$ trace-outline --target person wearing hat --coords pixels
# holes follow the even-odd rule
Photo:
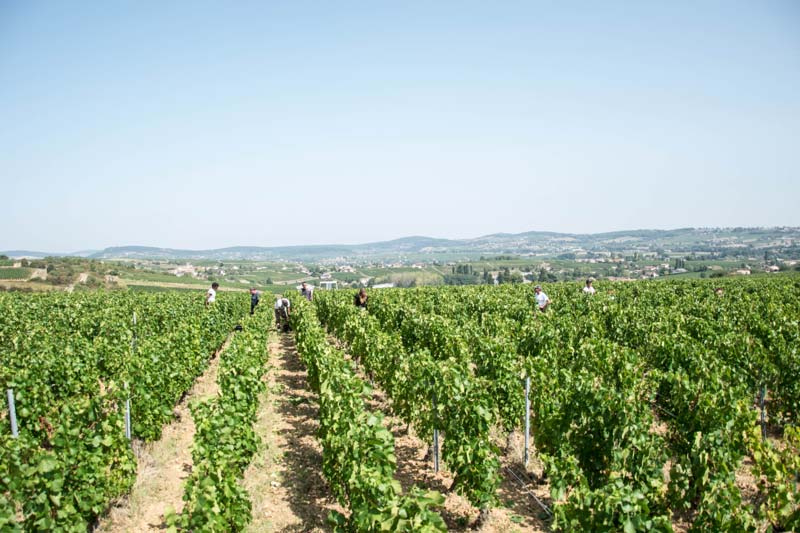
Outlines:
[[[541,286],[537,285],[534,289],[536,302],[540,311],[545,312],[551,301],[543,291]]]
[[[585,294],[594,295],[596,291],[596,290],[592,285],[594,279],[590,277],[586,280],[586,284],[584,288],[583,287],[583,291]]]

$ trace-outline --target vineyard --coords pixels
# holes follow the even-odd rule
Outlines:
[[[109,505],[112,500],[128,492],[136,476],[136,463],[126,432],[133,438],[151,442],[159,438],[162,426],[172,418],[172,408],[207,366],[210,358],[230,334],[244,305],[222,296],[214,307],[205,310],[196,295],[163,294],[147,295],[119,292],[90,294],[0,295],[0,351],[3,355],[0,372],[3,391],[12,390],[19,429],[15,439],[7,422],[0,427],[0,528],[4,531],[84,531]],[[198,418],[216,423],[215,411],[226,406],[199,407]],[[235,360],[245,337],[233,340],[228,357]],[[254,386],[238,384],[234,403]],[[9,410],[3,409],[3,422],[8,420]],[[198,464],[211,459],[198,457]],[[132,422],[126,429],[126,417]]]
[[[444,434],[443,462],[455,477],[454,489],[482,509],[496,504],[499,448],[491,436],[494,428],[519,429],[524,418],[523,378],[531,378],[532,441],[543,462],[551,490],[553,529],[580,531],[671,531],[676,522],[693,531],[797,530],[800,526],[800,442],[797,426],[800,415],[800,282],[789,279],[726,282],[720,291],[702,281],[649,284],[604,284],[595,297],[584,296],[574,284],[550,286],[553,303],[546,313],[534,312],[533,291],[511,286],[373,291],[367,313],[353,306],[350,293],[320,293],[315,305],[322,323],[341,340],[364,369],[391,397],[393,410],[429,441],[435,428]],[[758,482],[748,488],[737,485],[736,474],[746,468]]]
[[[526,378],[529,382],[531,453],[544,466],[538,482],[549,486],[550,498],[541,503],[548,529],[570,531],[772,531],[800,530],[800,279],[789,277],[769,279],[643,283],[599,283],[597,295],[585,296],[574,283],[546,286],[552,303],[544,313],[536,310],[533,290],[521,285],[371,290],[367,309],[354,307],[352,291],[318,291],[313,304],[293,297],[292,334],[314,398],[320,457],[317,467],[342,510],[330,513],[328,528],[335,531],[446,531],[441,512],[445,492],[425,485],[400,486],[394,437],[385,418],[398,417],[425,443],[441,442],[441,466],[453,479],[447,490],[461,495],[484,515],[504,503],[497,493],[503,479],[504,436],[526,431]],[[12,393],[0,412],[0,531],[87,531],[135,482],[138,467],[130,440],[157,441],[178,403],[220,350],[219,395],[190,407],[197,428],[182,509],[163,517],[168,531],[244,531],[252,519],[252,504],[240,481],[261,441],[253,426],[269,368],[265,348],[273,319],[269,306],[249,317],[246,298],[223,292],[209,309],[195,293],[0,294],[0,384]],[[388,398],[388,413],[370,407],[367,400],[376,387]],[[12,404],[19,428],[10,426]]]

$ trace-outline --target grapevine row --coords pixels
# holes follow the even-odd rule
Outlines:
[[[550,295],[555,302],[547,314],[533,313],[532,293],[522,288],[419,289],[408,291],[373,291],[369,311],[387,331],[396,332],[407,351],[429,348],[474,370],[475,378],[485,378],[494,402],[490,408],[495,419],[509,430],[519,424],[523,410],[518,377],[528,374],[533,380],[534,439],[546,463],[555,504],[556,528],[583,529],[669,530],[672,511],[687,511],[694,529],[749,529],[765,519],[780,528],[797,520],[797,486],[780,485],[791,477],[791,468],[763,460],[778,453],[774,446],[757,438],[753,391],[767,376],[798,375],[798,282],[792,279],[763,284],[726,285],[723,299],[707,284],[602,284],[600,296],[585,298],[575,286],[563,284]],[[734,477],[746,454],[753,458],[756,472],[774,472],[768,486],[759,487],[764,505],[754,510],[744,503]],[[771,380],[771,407],[774,421],[790,422],[797,417],[796,383],[784,378]],[[319,297],[320,308],[348,307],[350,295],[340,294]],[[738,304],[747,293],[757,290],[764,294],[761,304],[742,312]],[[796,503],[777,507],[772,488],[782,486],[783,501]]]
[[[365,410],[364,397],[370,389],[355,373],[342,353],[329,344],[312,305],[301,299],[291,318],[299,352],[308,370],[308,381],[319,397],[319,436],[323,449],[323,473],[339,502],[349,507],[350,517],[334,511],[329,518],[336,531],[399,531],[432,532],[446,530],[443,519],[431,508],[444,502],[443,497],[435,492],[425,493],[416,487],[404,494],[398,481],[393,478],[396,468],[393,435],[382,425],[382,415]]]
[[[187,483],[184,498],[186,504],[181,514],[167,517],[168,532],[186,531],[201,532],[234,532],[243,531],[252,518],[252,504],[246,491],[239,482],[259,445],[259,439],[253,428],[259,403],[259,395],[265,388],[263,377],[267,362],[267,341],[271,317],[264,313],[258,313],[244,319],[242,332],[236,333],[222,356],[218,381],[221,393],[215,398],[190,406],[197,430],[192,451],[193,469]]]
[[[110,501],[128,492],[134,480],[136,465],[129,441],[125,438],[125,402],[131,399],[133,436],[149,440],[159,437],[162,425],[171,419],[173,406],[206,367],[211,353],[221,345],[234,323],[236,301],[222,296],[214,307],[205,310],[194,294],[85,293],[36,295],[0,294],[0,387],[13,389],[19,423],[19,438],[13,438],[7,423],[0,424],[0,529],[83,531],[108,507]]]

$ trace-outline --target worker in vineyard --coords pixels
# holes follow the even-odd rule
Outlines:
[[[583,289],[583,293],[591,295],[593,295],[596,293],[596,289],[592,285],[594,280],[590,276],[586,281],[585,287]]]
[[[289,299],[280,295],[278,295],[276,299],[274,307],[276,326],[279,331],[288,331],[289,327],[289,319],[291,311],[291,304]]]
[[[535,294],[535,298],[539,311],[545,312],[551,301],[548,297],[543,291],[541,286],[537,285],[534,289]]]
[[[250,291],[251,300],[250,313],[252,315],[254,314],[254,310],[258,304],[259,303],[260,295],[258,291],[254,288],[251,288]]]
[[[208,289],[205,300],[205,306],[207,307],[215,302],[216,296],[217,291],[219,287],[219,283],[213,282],[210,288]]]
[[[301,295],[305,297],[308,301],[312,301],[313,297],[313,286],[308,285],[305,281],[301,285]]]
[[[364,288],[361,288],[359,292],[355,296],[354,303],[357,308],[366,309],[367,307],[368,297]]]

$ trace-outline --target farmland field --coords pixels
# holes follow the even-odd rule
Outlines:
[[[443,440],[440,464],[452,481],[449,488],[481,515],[506,505],[500,490],[506,475],[505,436],[524,432],[526,377],[530,380],[531,454],[542,467],[540,474],[526,473],[549,493],[520,528],[577,531],[730,531],[797,530],[800,526],[800,433],[800,277],[781,276],[747,279],[598,282],[595,296],[584,295],[578,283],[545,285],[552,303],[544,313],[537,310],[531,285],[514,285],[370,290],[367,310],[353,307],[353,291],[318,291],[313,303],[294,297],[291,319],[298,351],[317,404],[319,458],[309,465],[324,477],[329,493],[341,506],[330,515],[329,527],[360,531],[440,531],[459,528],[462,521],[444,513],[445,490],[420,478],[413,485],[399,482],[400,460],[387,420],[394,416],[428,445],[436,432]],[[198,425],[192,474],[187,479],[184,511],[164,517],[165,524],[188,530],[242,531],[251,519],[249,499],[237,483],[258,445],[251,429],[265,365],[263,348],[272,313],[268,297],[264,311],[244,320],[249,307],[247,295],[220,292],[216,306],[204,309],[200,293],[120,291],[72,294],[0,294],[0,386],[14,390],[20,437],[12,437],[7,404],[0,413],[0,530],[83,530],[131,488],[138,467],[125,434],[125,402],[130,398],[133,439],[157,441],[175,406],[237,323],[246,325],[227,349],[220,376],[221,397],[191,409]],[[374,386],[389,402],[383,412],[368,401]]]
[[[497,447],[490,436],[497,427],[510,431],[521,427],[524,411],[521,377],[531,378],[532,437],[550,483],[554,530],[712,530],[797,529],[800,525],[800,501],[796,477],[800,469],[797,426],[800,416],[800,281],[796,277],[740,281],[726,280],[719,295],[710,282],[601,283],[594,298],[584,295],[575,283],[548,286],[553,303],[546,312],[536,312],[532,290],[518,287],[484,287],[374,291],[366,314],[353,306],[348,293],[320,293],[316,308],[323,323],[343,341],[393,399],[393,409],[427,438],[436,429],[444,431],[443,461],[455,474],[455,488],[481,509],[494,505],[499,481]]]
[[[0,530],[85,530],[88,523],[105,510],[111,500],[127,492],[135,477],[136,464],[125,431],[125,404],[130,399],[133,437],[150,441],[159,438],[162,426],[172,417],[172,407],[204,369],[211,354],[222,344],[236,321],[238,303],[234,296],[221,295],[216,305],[206,310],[197,294],[149,294],[127,292],[71,294],[0,294],[0,352],[0,383],[4,392],[12,388],[20,435],[14,438],[7,420],[10,406],[4,406],[4,423],[0,425]]]
[[[28,268],[22,268],[0,267],[0,279],[7,280],[23,280],[29,278],[33,270]]]

